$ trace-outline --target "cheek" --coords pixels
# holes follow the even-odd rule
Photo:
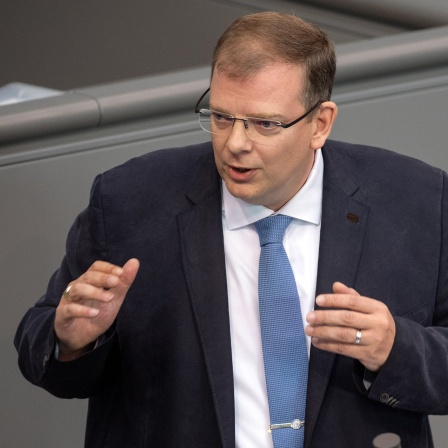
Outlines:
[[[280,146],[280,145],[275,148],[273,148],[269,151],[265,151],[263,155],[263,159],[264,165],[268,171],[273,174],[280,175],[283,173],[291,171],[296,164],[297,166],[297,157],[298,159],[297,149],[290,146]]]
[[[269,173],[277,182],[290,184],[292,182],[294,183],[298,181],[301,182],[306,179],[307,176],[312,167],[314,159],[314,151],[310,149],[304,149],[297,145],[290,145],[283,148],[283,152],[278,152],[272,157],[270,159],[267,166],[270,166]]]
[[[222,155],[224,146],[222,142],[220,142],[220,140],[216,138],[212,138],[212,143],[215,160],[217,165],[219,165],[219,163],[222,159]]]

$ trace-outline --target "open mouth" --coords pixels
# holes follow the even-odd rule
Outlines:
[[[240,181],[245,182],[249,180],[255,172],[254,169],[249,168],[239,167],[229,165],[228,168],[228,175],[235,181]]]

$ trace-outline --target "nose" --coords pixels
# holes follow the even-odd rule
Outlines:
[[[232,153],[245,152],[252,150],[252,140],[249,139],[247,131],[247,124],[244,120],[240,119],[236,119],[231,129],[227,139],[226,146]]]
[[[245,130],[249,130],[248,119],[242,118],[238,118],[234,117],[233,119],[235,124],[238,121],[242,122],[244,125]]]

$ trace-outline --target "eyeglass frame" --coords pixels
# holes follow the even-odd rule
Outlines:
[[[301,121],[305,118],[319,106],[324,102],[320,99],[318,102],[302,115],[296,119],[288,123],[283,123],[279,121],[275,120],[267,120],[284,129],[288,128]],[[236,121],[243,121],[246,130],[248,127],[247,122],[248,118],[259,118],[257,117],[249,117],[241,118],[235,117],[230,114],[225,114],[230,116],[228,117],[234,120],[232,126],[233,127]],[[200,103],[210,90],[209,86],[204,93],[200,97],[195,106],[195,113],[200,113],[203,109],[199,109],[199,105]],[[204,109],[208,110],[213,111],[210,109]]]

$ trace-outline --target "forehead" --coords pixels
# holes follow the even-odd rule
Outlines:
[[[300,96],[303,84],[303,69],[299,66],[277,63],[266,67],[254,76],[246,79],[235,79],[217,70],[213,75],[210,87],[210,106],[234,113],[246,113],[260,111],[285,111],[292,107],[296,109],[300,104]]]

